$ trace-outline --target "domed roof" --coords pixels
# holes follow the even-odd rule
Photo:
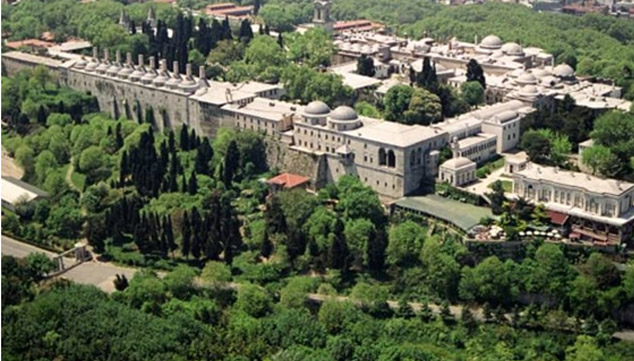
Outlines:
[[[532,85],[526,85],[520,89],[520,95],[529,96],[535,96],[539,94],[538,88]]]
[[[140,81],[143,76],[145,75],[145,70],[144,72],[143,66],[136,66],[134,72],[133,71],[131,75],[130,73],[129,79],[132,81]]]
[[[87,63],[83,57],[81,59],[74,64],[74,67],[78,69],[84,69],[86,67]]]
[[[326,115],[330,112],[330,108],[324,102],[320,101],[313,101],[306,106],[304,110],[304,113],[308,115]]]
[[[334,120],[345,121],[349,121],[358,119],[358,115],[354,109],[348,106],[339,106],[330,114],[330,118]]]
[[[175,74],[173,74],[173,76],[167,81],[165,85],[170,88],[175,89],[177,89],[182,80],[179,75]]]
[[[567,64],[563,64],[557,65],[553,70],[554,75],[555,75],[561,78],[569,78],[574,76],[574,69]]]
[[[442,164],[442,168],[443,167],[454,169],[457,169],[462,168],[468,166],[475,165],[475,163],[469,159],[465,157],[457,157],[449,160],[448,160]]]
[[[106,72],[109,69],[110,65],[109,65],[107,60],[105,60],[99,64],[96,68],[96,71],[101,74]]]
[[[552,87],[554,87],[559,84],[559,79],[551,75],[547,75],[541,79],[541,83],[545,86]]]
[[[537,84],[538,81],[536,77],[530,72],[524,72],[524,73],[520,75],[517,79],[517,83],[522,84]]]
[[[542,68],[535,68],[537,69],[532,69],[532,73],[538,78],[540,78],[551,75],[550,74],[550,72]]]
[[[155,77],[152,81],[152,84],[158,87],[160,87],[164,86],[169,79],[167,76],[167,74],[161,73],[159,75]]]
[[[121,68],[118,63],[114,62],[107,70],[106,73],[107,75],[115,77],[121,69]]]
[[[498,36],[492,35],[488,35],[479,43],[480,47],[487,49],[496,49],[501,48],[503,44],[501,40]]]
[[[132,74],[133,70],[131,67],[127,66],[126,66],[118,73],[118,77],[123,78],[127,78]]]
[[[523,51],[522,47],[518,44],[513,42],[509,42],[509,43],[504,44],[501,49],[505,54],[510,55],[520,56],[523,55]]]

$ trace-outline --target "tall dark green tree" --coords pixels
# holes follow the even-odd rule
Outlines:
[[[207,175],[211,175],[210,162],[213,157],[213,150],[207,138],[203,138],[200,145],[197,148],[195,163],[195,169],[197,173]]]
[[[222,32],[221,39],[224,40],[232,40],[233,38],[232,31],[230,25],[229,19],[230,18],[226,17],[225,18],[222,22],[221,26],[222,28]]]
[[[241,23],[239,34],[239,38],[243,43],[247,44],[252,40],[254,35],[251,26],[251,24],[248,19],[244,19]]]
[[[190,141],[188,128],[186,124],[183,124],[180,134],[180,148],[185,151],[186,151],[190,150],[190,145],[189,141]]]
[[[475,59],[471,59],[467,65],[467,69],[466,78],[467,82],[476,81],[480,83],[482,87],[486,89],[486,82],[484,72],[481,66]]]
[[[197,180],[196,171],[194,170],[191,175],[188,185],[188,193],[191,195],[195,195],[198,191],[198,185]]]
[[[348,249],[344,234],[344,225],[341,218],[337,218],[332,235],[332,241],[329,247],[327,257],[327,265],[329,268],[342,270],[346,272],[347,268],[349,255],[349,249]]]
[[[374,64],[374,60],[370,57],[366,56],[368,55],[363,54],[357,61],[357,73],[360,75],[369,76],[367,77],[372,77],[375,75],[376,71]]]
[[[181,233],[182,237],[181,242],[181,252],[184,257],[188,258],[191,252],[191,226],[187,212],[184,212]]]
[[[240,164],[240,154],[235,140],[232,140],[229,145],[224,159],[223,180],[226,187],[231,187],[232,183],[235,178],[238,169]]]
[[[286,218],[283,211],[280,199],[277,195],[273,195],[267,202],[266,209],[264,213],[264,218],[266,226],[266,230],[269,235],[280,234],[285,234],[287,230]]]
[[[156,125],[153,108],[151,107],[147,107],[145,113],[145,122],[151,124],[154,128]]]

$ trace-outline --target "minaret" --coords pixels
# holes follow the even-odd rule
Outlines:
[[[119,21],[119,25],[123,27],[124,29],[128,30],[130,27],[130,21],[129,16],[125,10],[123,9],[122,8],[120,15]]]
[[[329,33],[333,33],[333,21],[330,16],[331,4],[329,0],[315,0],[314,5],[314,11],[313,24],[317,27],[323,28],[325,30]]]
[[[148,11],[147,22],[152,28],[156,28],[157,26],[157,19],[155,11],[154,6],[150,6]]]

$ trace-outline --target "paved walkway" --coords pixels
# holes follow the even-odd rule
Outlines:
[[[88,261],[74,267],[61,274],[59,277],[68,279],[81,284],[94,285],[106,292],[109,293],[115,291],[113,282],[117,274],[123,274],[130,280],[137,270],[134,268],[121,267],[108,263],[99,262],[93,259],[92,261]],[[51,258],[57,256],[57,254],[47,251],[2,235],[2,254],[9,255],[19,258],[26,257],[29,253],[38,252],[43,253]]]
[[[14,159],[9,156],[6,150],[2,147],[1,168],[1,176],[11,176],[20,180],[24,173],[22,169],[15,163]]]
[[[494,182],[498,180],[511,180],[510,178],[502,177],[502,175],[504,172],[504,167],[497,169],[488,175],[486,178],[480,179],[474,183],[465,186],[460,188],[465,190],[479,195],[483,195],[492,191],[488,186]]]

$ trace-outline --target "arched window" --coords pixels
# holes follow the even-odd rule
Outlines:
[[[395,167],[395,155],[393,150],[389,150],[387,154],[387,162],[388,167]]]
[[[386,165],[386,153],[384,148],[380,148],[379,151],[378,155],[378,159],[379,165]]]
[[[422,163],[422,149],[420,148],[418,148],[417,153],[417,163],[420,164]]]
[[[416,162],[416,150],[413,150],[410,154],[410,165],[413,166]]]

